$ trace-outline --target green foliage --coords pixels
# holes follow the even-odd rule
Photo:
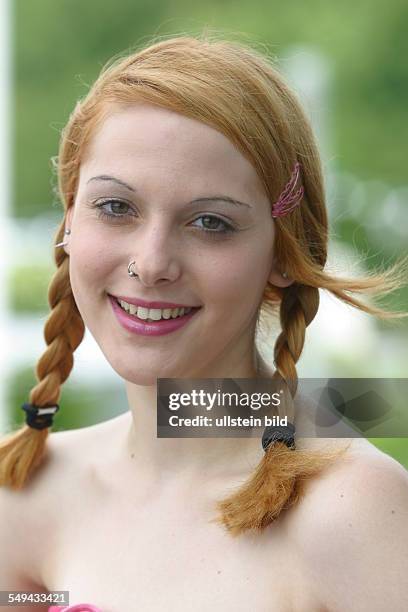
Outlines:
[[[20,314],[27,313],[48,312],[47,291],[48,285],[52,275],[53,271],[49,266],[32,264],[27,266],[19,266],[12,269],[9,279],[10,294],[10,305],[13,311]]]

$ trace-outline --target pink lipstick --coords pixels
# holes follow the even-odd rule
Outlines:
[[[185,326],[191,320],[201,307],[191,307],[192,309],[189,313],[169,319],[163,319],[156,321],[145,321],[125,311],[119,304],[117,299],[121,299],[129,303],[133,303],[139,306],[146,304],[151,308],[174,308],[178,306],[162,302],[143,302],[140,300],[132,301],[128,298],[124,300],[124,298],[116,298],[110,295],[109,299],[116,317],[121,326],[128,331],[139,335],[148,336],[159,336],[167,334],[177,330]],[[166,304],[166,306],[150,306],[150,304]]]

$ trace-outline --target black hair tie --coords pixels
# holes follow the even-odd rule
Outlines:
[[[53,418],[55,414],[59,409],[59,405],[57,404],[46,406],[36,406],[28,403],[24,403],[21,408],[26,412],[26,424],[30,427],[39,430],[41,430],[52,426],[53,422]]]
[[[262,438],[262,446],[265,452],[268,447],[278,441],[282,442],[289,448],[295,450],[295,441],[294,437],[295,431],[295,427],[291,422],[286,425],[278,426],[269,426],[265,428]]]

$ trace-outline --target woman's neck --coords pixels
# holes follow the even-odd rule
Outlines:
[[[179,479],[181,473],[186,478],[192,478],[210,473],[220,474],[247,464],[249,456],[255,454],[258,460],[261,447],[259,438],[157,438],[157,385],[145,386],[127,383],[126,387],[130,412],[127,422],[126,453],[135,463],[148,480],[153,479],[169,478],[173,475]],[[235,376],[227,368],[219,378],[252,378],[272,373],[257,351],[251,364],[239,372],[234,368]]]

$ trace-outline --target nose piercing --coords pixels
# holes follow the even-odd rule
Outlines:
[[[138,275],[133,269],[134,264],[135,266],[135,261],[131,261],[128,265],[128,275],[131,277],[138,277]]]

